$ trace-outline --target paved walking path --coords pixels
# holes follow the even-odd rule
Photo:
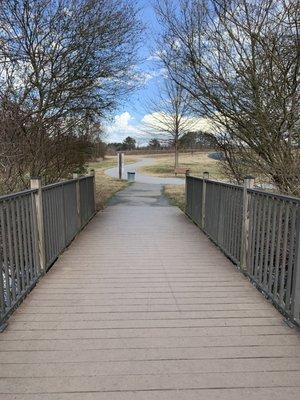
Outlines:
[[[242,400],[287,400],[300,398],[300,332],[286,326],[281,315],[266,301],[207,238],[177,208],[169,206],[161,194],[161,186],[136,183],[119,194],[107,209],[96,216],[31,293],[11,318],[7,330],[0,335],[0,400],[14,400]]]
[[[152,176],[143,174],[139,172],[139,168],[146,166],[150,166],[155,164],[155,159],[151,158],[146,158],[135,163],[129,164],[124,166],[123,178],[127,180],[127,172],[135,172],[135,178],[136,182],[140,183],[144,183],[152,185],[154,184],[167,185],[182,185],[186,182],[184,178],[169,177],[171,178],[164,177],[166,178]],[[110,176],[116,178],[118,177],[118,167],[114,167],[109,169],[105,170],[105,173]]]

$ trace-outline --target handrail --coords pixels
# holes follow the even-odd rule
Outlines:
[[[3,195],[0,196],[0,202],[3,201],[9,200],[9,199],[18,197],[25,196],[31,193],[34,193],[38,190],[34,189],[28,189],[26,190],[9,194]]]
[[[95,213],[95,189],[94,174],[77,178],[55,183],[42,187],[40,178],[30,180],[32,188],[21,192],[0,196],[0,332],[5,326],[5,321],[26,295],[34,286],[73,239],[90,220]]]
[[[191,176],[186,176],[186,213],[235,264],[273,303],[280,311],[295,323],[300,325],[300,198],[263,191],[259,189],[247,186],[247,182],[242,186]]]
[[[294,201],[296,202],[300,202],[300,198],[298,197],[287,195],[280,194],[270,191],[265,191],[265,190],[254,187],[255,188],[248,188],[247,190],[250,192],[257,193],[263,195],[270,195],[279,199],[286,200]],[[231,187],[243,189],[243,185],[234,184],[234,183],[220,181],[209,178],[210,179],[205,179],[207,183],[208,182],[214,184],[222,185]],[[204,178],[192,175],[188,175],[187,178],[192,178],[198,180],[203,181]]]

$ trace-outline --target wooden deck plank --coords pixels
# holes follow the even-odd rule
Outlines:
[[[69,363],[51,364],[47,365],[42,363],[32,364],[10,364],[6,366],[6,378],[17,378],[21,376],[30,378],[49,377],[81,377],[113,375],[131,375],[184,374],[212,373],[253,372],[265,372],[294,371],[299,369],[299,360],[296,358],[283,359],[275,358],[267,358],[263,359],[209,359],[201,363],[197,360],[158,360],[154,361],[150,360],[145,361],[135,360],[135,362],[129,361],[103,362],[86,363],[84,372],[80,363]]]
[[[274,400],[281,400],[287,398],[290,400],[299,400],[300,388],[288,388],[276,388],[276,392],[271,388],[258,388],[220,389],[206,390],[204,389],[200,390],[196,389],[188,390],[174,390],[162,391],[162,390],[133,392],[131,391],[125,391],[119,392],[115,391],[102,393],[98,392],[56,393],[52,394],[43,393],[35,394],[18,394],[9,395],[11,394],[0,395],[0,400],[131,400],[137,398],[140,400],[180,400],[184,399],[197,400],[201,399],[210,400],[222,399],[223,400],[251,400],[255,399]]]
[[[267,372],[263,371],[251,372],[246,372],[211,373],[165,374],[138,374],[86,376],[82,373],[78,376],[74,377],[47,377],[1,378],[1,392],[4,393],[42,393],[79,392],[97,392],[115,391],[168,390],[200,389],[243,388],[254,388],[273,387],[275,392],[276,387],[299,387],[300,371],[291,371]],[[82,366],[81,371],[85,370]]]
[[[110,207],[98,215],[77,238],[27,298],[11,318],[7,330],[0,335],[0,400],[103,400],[180,400],[209,400],[298,399],[300,395],[300,331],[286,326],[281,315],[233,266],[211,242],[175,207],[141,205],[143,190],[139,196],[139,205],[123,204]]]

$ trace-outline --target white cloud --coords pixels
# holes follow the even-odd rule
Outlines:
[[[210,133],[214,132],[215,128],[215,123],[213,123],[213,121],[208,118],[203,117],[201,118],[196,118],[194,117],[190,119],[193,125],[193,131],[200,131]]]
[[[106,125],[106,130],[108,135],[107,140],[110,142],[120,142],[124,140],[127,136],[131,136],[137,139],[142,133],[137,125],[134,124],[134,119],[128,111],[123,113],[115,116],[113,123]]]
[[[124,113],[115,116],[115,127],[121,128],[128,127],[131,120],[133,120],[133,118],[128,112],[124,112]]]

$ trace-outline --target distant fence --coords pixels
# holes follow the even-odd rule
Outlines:
[[[253,181],[249,178],[245,180],[244,187],[211,180],[207,176],[202,179],[197,177],[187,176],[186,181],[186,213],[256,285],[268,297],[289,317],[298,324],[300,323],[300,199],[266,192],[253,188]]]
[[[17,305],[32,288],[38,280],[49,268],[64,249],[68,246],[75,236],[88,222],[95,213],[95,207],[94,174],[69,180],[42,187],[40,179],[31,180],[32,189],[0,197],[0,322],[0,329],[3,322]]]

